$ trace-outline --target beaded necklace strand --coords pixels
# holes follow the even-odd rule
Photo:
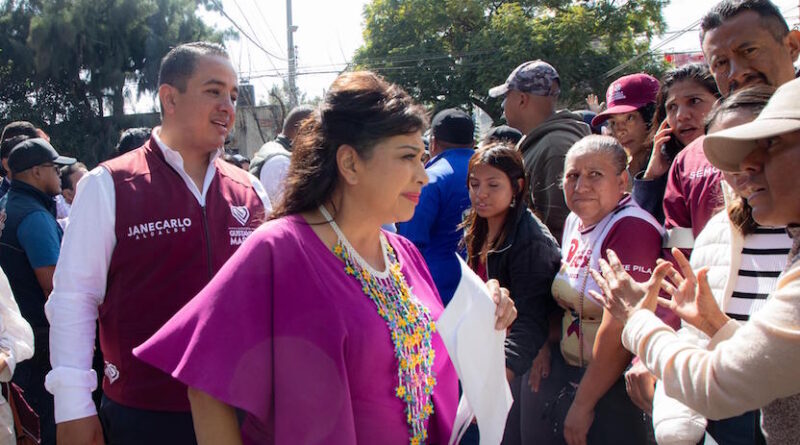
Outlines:
[[[398,383],[395,389],[395,396],[405,403],[406,420],[409,426],[409,444],[414,445],[424,444],[428,438],[425,423],[433,413],[432,391],[437,382],[433,368],[435,352],[430,339],[436,328],[428,310],[412,293],[403,276],[400,265],[393,249],[381,232],[380,242],[386,268],[383,272],[373,269],[354,249],[324,207],[320,205],[320,212],[330,225],[338,237],[333,253],[344,262],[346,274],[355,278],[362,285],[362,290],[375,305],[378,313],[386,323],[389,329],[398,365],[397,375]]]

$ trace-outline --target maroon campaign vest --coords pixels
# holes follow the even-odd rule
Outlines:
[[[201,207],[180,176],[166,161],[155,140],[151,138],[143,147],[102,164],[110,173],[113,179],[116,199],[115,246],[110,262],[105,299],[99,308],[100,340],[105,362],[104,393],[114,402],[140,409],[175,411],[190,411],[186,386],[165,373],[142,362],[133,356],[132,349],[144,342],[204,287],[250,233],[266,220],[263,203],[255,191],[246,172],[219,159],[215,161],[216,172],[207,193],[205,208]]]

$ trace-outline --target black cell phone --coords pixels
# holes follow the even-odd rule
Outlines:
[[[677,138],[674,133],[670,135],[670,139],[666,143],[662,145],[661,149],[661,153],[671,162],[680,151],[685,147]]]
[[[662,154],[671,162],[684,147],[676,138],[672,137],[672,138],[663,145],[662,144],[661,150]]]

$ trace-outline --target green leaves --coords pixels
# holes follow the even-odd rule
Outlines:
[[[562,100],[566,106],[585,108],[583,101],[588,93],[604,94],[608,85],[617,77],[647,68],[654,75],[660,75],[664,65],[653,57],[644,57],[613,78],[605,78],[603,74],[625,61],[648,50],[650,37],[664,30],[665,24],[660,12],[666,0],[590,1],[544,0],[507,1],[494,0],[374,0],[365,7],[365,44],[357,53],[355,60],[357,68],[377,71],[391,81],[401,84],[421,101],[437,109],[452,106],[469,106],[481,104],[497,121],[501,114],[500,101],[488,98],[488,89],[502,82],[516,66],[527,60],[542,59],[554,65],[562,78]]]
[[[171,47],[183,42],[202,40],[222,42],[223,33],[207,26],[197,14],[199,7],[208,7],[208,2],[201,0],[20,0],[0,3],[0,117],[4,121],[20,119],[30,120],[50,133],[59,150],[79,157],[92,166],[114,147],[121,127],[151,125],[155,122],[134,122],[122,115],[127,91],[132,88],[138,96],[156,90],[160,60]]]

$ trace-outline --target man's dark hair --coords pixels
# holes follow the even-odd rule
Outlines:
[[[305,105],[301,105],[292,109],[288,114],[284,121],[282,129],[282,133],[286,134],[291,131],[292,128],[297,128],[301,122],[309,116],[313,111],[313,107]]]
[[[73,184],[71,178],[72,174],[81,170],[88,170],[84,163],[77,162],[72,164],[61,167],[60,172],[61,186],[62,190],[68,189],[73,191],[75,184]]]
[[[168,52],[161,61],[158,85],[168,84],[176,88],[181,92],[185,92],[187,81],[192,75],[195,69],[197,59],[203,56],[220,56],[227,59],[229,57],[224,47],[216,43],[208,42],[192,42],[179,45]]]
[[[515,146],[523,136],[519,130],[506,125],[499,125],[491,128],[485,135],[480,144],[482,148],[492,143],[505,142]]]
[[[0,137],[0,141],[4,141],[8,139],[23,135],[27,138],[35,138],[39,137],[36,127],[28,121],[14,121],[5,126]],[[2,155],[0,157],[4,158],[8,157],[13,146],[13,145],[2,151]],[[23,141],[21,140],[16,143]]]
[[[34,138],[38,136],[31,136],[27,134],[17,134],[17,135],[3,139],[1,144],[0,142],[0,159],[7,159],[10,155],[11,152],[14,147],[25,140]]]
[[[115,148],[116,154],[121,155],[137,148],[145,144],[145,143],[149,138],[151,133],[151,129],[147,127],[141,127],[137,128],[130,128],[123,131],[119,141]]]
[[[713,7],[701,20],[701,29],[700,36],[701,44],[704,38],[705,33],[720,26],[726,21],[744,12],[749,11],[755,12],[760,16],[762,25],[778,42],[782,42],[783,38],[789,33],[789,28],[778,7],[769,0],[722,0]]]

